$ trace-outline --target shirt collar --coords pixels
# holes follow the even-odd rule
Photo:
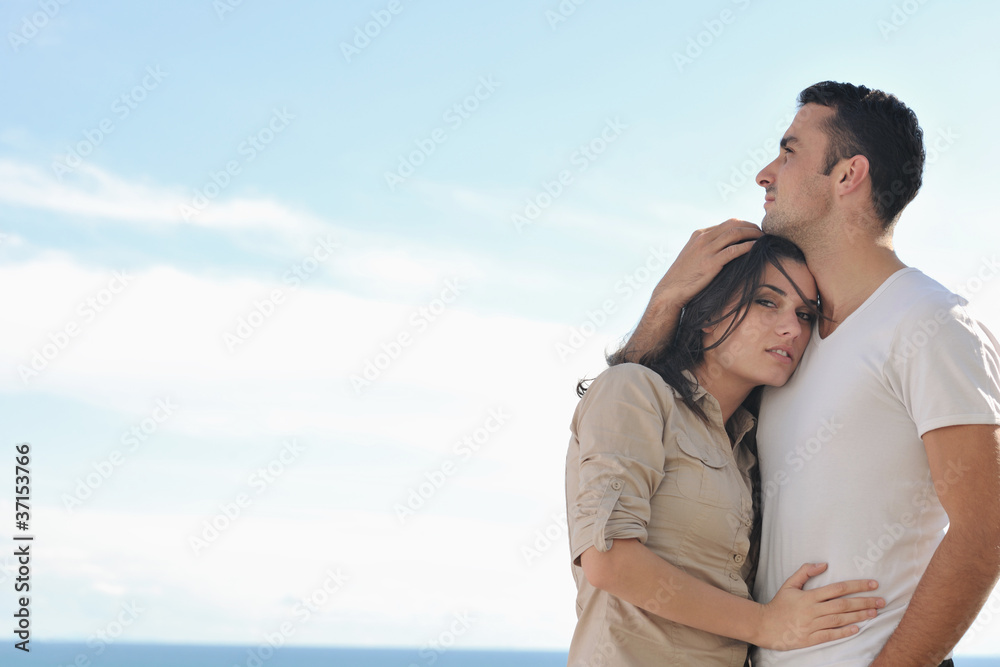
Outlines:
[[[698,381],[695,375],[690,370],[685,370],[681,373],[696,386],[692,398],[717,425],[722,425],[725,431],[732,436],[734,443],[739,444],[744,436],[754,427],[756,421],[753,415],[741,405],[736,410],[730,419],[725,425],[721,424],[722,419],[721,408],[718,402]],[[675,394],[680,395],[674,389]]]

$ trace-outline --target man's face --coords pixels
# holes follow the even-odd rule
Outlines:
[[[801,244],[810,236],[809,226],[819,224],[829,212],[833,204],[832,177],[823,175],[829,140],[825,129],[827,120],[835,113],[833,109],[810,103],[801,107],[782,139],[778,157],[757,174],[757,183],[765,188],[765,214],[761,226],[766,233],[777,234]]]

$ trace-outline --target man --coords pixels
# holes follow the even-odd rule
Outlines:
[[[995,339],[965,312],[961,299],[897,258],[892,243],[894,224],[920,187],[924,158],[921,132],[914,113],[893,96],[860,86],[823,81],[801,92],[798,113],[783,137],[779,156],[758,174],[757,181],[765,190],[763,231],[787,237],[802,248],[818,285],[824,317],[794,376],[785,387],[764,391],[757,439],[761,468],[763,526],[755,599],[769,599],[788,575],[804,562],[829,562],[829,569],[809,587],[861,576],[878,580],[887,607],[850,638],[805,649],[755,652],[754,665],[929,666],[952,664],[946,658],[973,620],[1000,576],[1000,362]],[[685,301],[704,286],[726,261],[744,252],[760,231],[749,223],[733,220],[696,233],[656,288],[635,334],[611,362],[632,360],[669,337]]]

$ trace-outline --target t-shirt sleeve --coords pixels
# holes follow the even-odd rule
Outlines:
[[[928,431],[948,426],[974,424],[1000,424],[1000,360],[995,339],[985,327],[970,317],[956,295],[933,294],[921,300],[919,306],[912,309],[896,330],[886,367],[889,380],[906,407],[921,437]]]
[[[592,545],[602,552],[609,550],[613,540],[635,538],[644,544],[647,538],[646,528],[650,515],[650,499],[663,478],[665,452],[662,440],[665,420],[663,404],[657,395],[666,388],[661,379],[651,371],[635,364],[624,364],[610,368],[594,380],[581,402],[572,424],[579,441],[579,482],[576,497],[569,499],[568,505],[573,527],[570,537],[573,563],[579,565],[579,556]]]

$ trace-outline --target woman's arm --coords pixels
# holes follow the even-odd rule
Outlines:
[[[763,233],[754,223],[732,219],[723,223],[706,229],[695,231],[672,265],[654,288],[648,305],[636,329],[623,347],[612,355],[611,365],[627,362],[634,362],[660,342],[669,339],[677,324],[682,309],[686,302],[708,285],[726,263],[748,252],[753,244],[747,242],[755,239]]]
[[[609,550],[601,552],[592,546],[581,555],[581,564],[588,581],[594,586],[638,607],[672,621],[701,630],[736,639],[765,648],[781,650],[800,648],[849,636],[857,632],[859,627],[851,624],[875,617],[876,608],[884,606],[884,599],[870,597],[843,598],[847,594],[872,591],[878,584],[870,579],[841,582],[806,591],[801,590],[808,579],[825,571],[826,565],[803,565],[782,587],[769,603],[761,604],[723,591],[684,572],[658,556],[636,539],[616,539]]]

